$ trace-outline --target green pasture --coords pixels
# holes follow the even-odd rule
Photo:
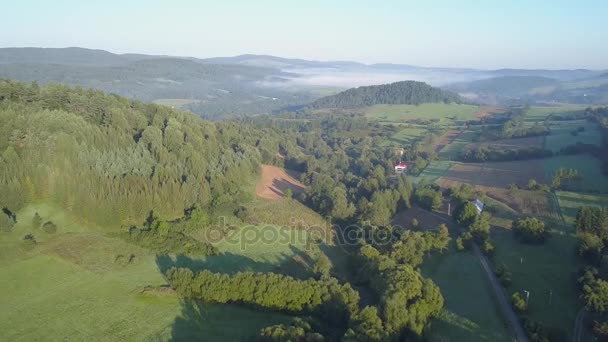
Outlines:
[[[578,143],[589,144],[599,146],[601,143],[601,137],[599,129],[596,124],[585,120],[575,120],[573,121],[552,121],[548,122],[550,131],[550,135],[545,137],[545,148],[553,151],[554,152],[558,152],[563,148],[570,145],[574,145]],[[578,130],[581,126],[585,131],[579,132]],[[574,135],[573,132],[577,132]]]
[[[11,232],[0,232],[0,301],[6,309],[0,312],[0,328],[4,339],[13,341],[56,340],[144,341],[151,340],[244,340],[256,335],[262,327],[289,321],[290,317],[282,314],[256,311],[231,305],[203,305],[192,302],[184,302],[172,294],[148,296],[141,293],[142,287],[166,284],[162,271],[172,266],[208,268],[218,271],[253,270],[267,270],[274,269],[284,263],[294,269],[302,266],[290,264],[292,257],[304,251],[305,241],[278,246],[281,242],[255,243],[243,249],[238,245],[221,242],[217,245],[228,253],[210,260],[176,256],[156,256],[153,252],[127,243],[104,233],[101,229],[74,219],[69,213],[47,204],[30,205],[17,213],[17,223]],[[38,212],[44,220],[52,220],[58,227],[58,231],[52,235],[32,226],[33,212]],[[38,242],[33,249],[27,249],[21,239],[27,233],[33,233]],[[118,255],[133,256],[129,263]]]
[[[565,155],[544,159],[543,164],[546,178],[549,182],[555,173],[560,168],[572,168],[577,170],[582,177],[582,179],[575,189],[568,189],[583,192],[600,192],[604,193],[608,192],[608,177],[601,174],[600,167],[600,161],[596,158],[587,154],[580,154],[576,155]]]
[[[556,194],[562,214],[567,224],[573,225],[578,211],[583,206],[608,207],[608,194],[602,194],[580,193],[564,191],[558,191]]]
[[[432,279],[440,288],[445,300],[444,309],[440,315],[432,321],[432,326],[429,332],[429,341],[512,341],[510,331],[503,319],[495,300],[493,291],[485,274],[477,258],[471,252],[457,252],[452,243],[450,249],[443,253],[437,253],[429,256],[422,266],[423,275]]]
[[[364,110],[365,116],[383,121],[400,122],[412,119],[437,119],[446,121],[451,119],[455,121],[470,120],[474,119],[476,114],[479,110],[478,106],[459,104],[427,103],[417,105],[374,105],[369,107]]]
[[[496,249],[493,261],[495,265],[505,264],[512,273],[512,284],[506,290],[508,296],[517,291],[530,291],[529,310],[524,316],[539,322],[544,326],[562,336],[570,338],[572,333],[576,316],[581,306],[579,299],[580,292],[577,286],[576,277],[579,267],[575,253],[577,242],[571,228],[558,224],[550,225],[552,236],[542,245],[523,244],[515,240],[511,231],[506,229],[495,228],[492,233],[492,241]]]
[[[563,105],[561,106],[531,106],[529,110],[526,114],[526,121],[531,122],[536,122],[545,121],[549,116],[553,114],[562,116],[566,116],[569,114],[575,114],[585,109],[585,106],[569,105]]]

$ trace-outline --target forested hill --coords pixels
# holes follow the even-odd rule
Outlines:
[[[445,102],[460,102],[460,97],[456,94],[433,87],[423,82],[411,81],[403,81],[389,84],[370,86],[364,86],[347,90],[331,96],[327,96],[317,100],[311,104],[311,108],[354,108],[368,106],[378,104],[415,104]]]
[[[238,201],[243,185],[257,173],[264,156],[278,154],[278,141],[269,141],[271,134],[241,124],[207,122],[190,113],[176,111],[164,106],[149,104],[94,90],[55,85],[45,87],[0,80],[0,195],[0,207],[5,207],[14,212],[31,201],[47,201],[68,209],[83,219],[105,226],[124,224],[141,224],[152,211],[161,219],[173,219],[182,217],[186,209],[194,207],[211,208]]]

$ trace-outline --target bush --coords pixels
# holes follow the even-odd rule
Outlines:
[[[515,236],[518,240],[525,243],[538,244],[543,243],[546,239],[548,237],[548,233],[543,222],[535,218],[526,218],[513,221],[512,225],[512,229]]]
[[[56,232],[57,230],[57,226],[51,221],[47,221],[42,225],[42,229],[47,233],[52,234]]]
[[[14,222],[12,218],[7,215],[0,213],[0,230],[4,231],[5,232],[11,232],[14,226]]]
[[[39,229],[42,223],[42,219],[38,213],[36,212],[33,217],[32,220],[32,228],[34,229]]]
[[[512,296],[511,298],[512,304],[514,308],[518,313],[522,313],[527,311],[528,307],[528,305],[519,292],[515,292]]]
[[[499,279],[499,280],[504,288],[508,287],[512,285],[511,273],[507,266],[504,264],[500,264],[496,269],[495,273]]]
[[[441,208],[442,202],[442,192],[428,188],[424,188],[420,188],[416,189],[414,196],[414,200],[422,207],[428,210],[437,210]]]
[[[30,234],[25,235],[23,239],[23,244],[25,248],[30,249],[35,247],[37,243],[37,242],[33,234],[29,233]]]

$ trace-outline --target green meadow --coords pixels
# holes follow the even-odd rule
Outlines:
[[[440,315],[432,321],[432,328],[427,337],[432,341],[512,341],[511,334],[504,322],[494,297],[493,291],[477,258],[470,252],[458,252],[452,243],[450,249],[443,253],[435,253],[428,257],[422,266],[422,273],[433,280],[440,288],[445,300],[444,309]]]
[[[382,121],[401,122],[413,119],[425,119],[430,120],[435,119],[445,121],[451,120],[454,121],[471,120],[475,118],[476,114],[479,110],[478,106],[458,104],[428,103],[424,103],[419,105],[375,105],[367,108],[363,111],[367,117],[378,119]]]
[[[149,295],[142,293],[143,287],[165,285],[163,271],[172,266],[186,266],[196,269],[206,268],[216,271],[228,272],[244,270],[263,271],[280,271],[303,272],[303,266],[294,262],[294,257],[305,254],[306,236],[293,241],[279,240],[268,242],[253,239],[244,244],[223,240],[215,244],[226,254],[204,258],[192,258],[180,256],[157,256],[152,252],[127,243],[107,232],[113,229],[97,227],[77,220],[70,213],[45,203],[30,205],[17,213],[17,223],[12,231],[0,233],[0,302],[8,309],[0,312],[0,329],[5,340],[16,341],[51,340],[125,340],[132,341],[155,340],[243,340],[255,336],[262,327],[290,321],[290,317],[282,314],[261,312],[231,305],[203,305],[198,303],[181,301],[174,294]],[[32,217],[37,211],[44,221],[51,220],[58,226],[57,233],[50,234],[32,226]],[[26,248],[21,238],[31,232],[38,242],[33,249]],[[264,226],[263,231],[278,233],[277,226]],[[246,228],[259,233],[257,225]]]

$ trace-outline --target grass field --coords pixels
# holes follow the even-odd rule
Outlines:
[[[264,326],[286,322],[291,318],[281,314],[262,312],[229,305],[201,305],[189,302],[182,302],[175,296],[148,297],[139,293],[144,286],[165,284],[161,269],[172,265],[205,266],[220,271],[247,269],[258,270],[271,270],[283,264],[294,270],[300,266],[293,263],[293,258],[304,249],[304,242],[280,245],[253,244],[242,250],[238,244],[219,243],[226,254],[212,259],[191,259],[183,257],[157,257],[153,252],[128,244],[122,240],[105,235],[99,228],[78,222],[67,212],[46,204],[28,206],[17,213],[17,223],[11,233],[0,233],[0,301],[8,310],[0,311],[0,326],[4,340],[17,341],[50,340],[127,340],[131,341],[154,340],[241,340],[251,338]],[[58,226],[57,234],[49,234],[31,227],[31,216],[37,211],[44,220],[53,220]],[[39,242],[33,250],[23,249],[21,238],[31,231]],[[116,262],[118,254],[134,256],[131,263]]]
[[[572,192],[562,191],[558,191],[556,194],[562,214],[566,223],[570,225],[574,224],[577,212],[581,206],[608,207],[608,194],[589,194]]]
[[[416,140],[424,136],[429,130],[421,126],[416,126],[412,127],[406,127],[401,129],[388,140],[394,142],[401,146],[407,145],[412,143]]]
[[[576,281],[576,275],[580,266],[575,255],[575,250],[577,242],[571,228],[558,225],[552,225],[552,237],[542,245],[529,245],[520,243],[514,239],[511,231],[504,229],[494,229],[492,233],[492,240],[496,248],[494,259],[495,265],[505,264],[512,273],[512,284],[506,291],[509,295],[517,291],[530,291],[529,310],[526,316],[550,328],[563,336],[571,338],[572,331],[576,315],[581,306],[578,298],[580,293]]]
[[[465,147],[474,142],[479,135],[479,131],[472,129],[464,131],[460,134],[449,144],[443,147],[438,154],[441,159],[445,159],[452,160],[457,158],[460,153],[464,151]]]
[[[575,114],[586,108],[584,106],[568,105],[562,106],[532,106],[526,114],[526,121],[531,122],[535,122],[546,121],[547,117],[553,114],[563,116],[570,114]]]
[[[471,120],[475,118],[479,110],[479,106],[453,104],[433,103],[427,103],[418,105],[376,105],[366,108],[364,112],[367,117],[378,119],[383,121],[400,122],[412,119],[438,119],[443,121],[456,120],[460,121],[465,120]]]
[[[457,252],[451,243],[450,249],[442,254],[432,254],[424,263],[422,267],[422,273],[433,280],[440,288],[445,300],[444,309],[438,318],[433,320],[428,339],[434,341],[512,341],[510,333],[502,318],[493,296],[493,292],[477,258],[471,252]]]
[[[608,193],[608,178],[600,173],[600,161],[592,156],[587,154],[580,154],[578,155],[567,155],[544,159],[543,162],[546,180],[550,181],[555,173],[560,168],[573,168],[577,170],[582,177],[580,184],[574,189],[568,189],[583,192],[597,192]]]
[[[591,144],[599,146],[601,142],[601,137],[599,129],[596,124],[585,120],[575,120],[573,121],[553,121],[549,122],[549,126],[551,134],[545,137],[545,148],[553,151],[554,152],[559,152],[562,148],[579,143]],[[573,135],[572,132],[577,130],[579,127],[583,127],[584,131]]]

